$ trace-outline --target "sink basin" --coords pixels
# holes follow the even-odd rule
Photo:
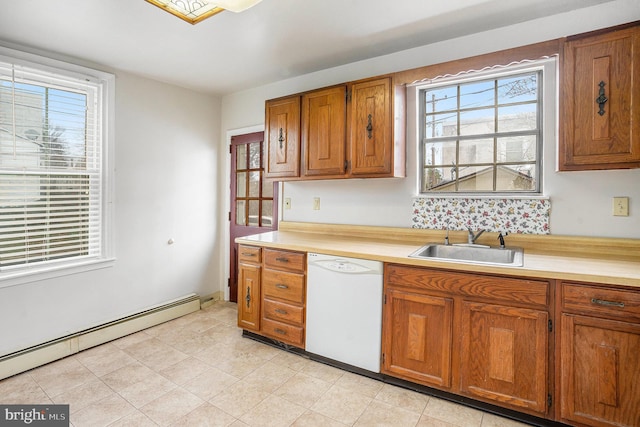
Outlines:
[[[502,248],[477,245],[455,245],[429,244],[420,248],[409,256],[415,258],[431,259],[445,261],[460,262],[476,264],[511,266],[523,266],[523,249],[518,247]]]

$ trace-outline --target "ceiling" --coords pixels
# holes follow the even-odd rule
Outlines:
[[[0,0],[0,42],[6,42],[141,75],[153,79],[208,93],[222,95],[300,75],[435,42],[606,2],[610,0],[265,0],[243,13],[222,12],[193,26],[142,0]]]

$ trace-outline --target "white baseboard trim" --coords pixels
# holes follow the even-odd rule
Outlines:
[[[200,298],[195,294],[191,294],[184,297],[164,303],[125,317],[82,331],[0,357],[0,380],[68,356],[89,348],[102,344],[199,310],[200,310]]]

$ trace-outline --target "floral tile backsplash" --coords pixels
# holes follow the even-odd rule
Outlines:
[[[510,198],[416,198],[413,202],[412,228],[435,229],[466,230],[470,227],[475,231],[482,229],[487,231],[532,234],[550,234],[549,222],[551,205],[549,199]]]

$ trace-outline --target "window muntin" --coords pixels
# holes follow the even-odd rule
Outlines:
[[[542,124],[542,72],[539,68],[530,70],[498,74],[478,79],[427,85],[419,88],[420,116],[420,193],[442,192],[540,192],[540,168]]]
[[[73,75],[48,69],[0,60],[0,273],[36,268],[44,271],[50,266],[104,258],[103,190],[103,140],[102,121],[103,85],[94,78]]]

